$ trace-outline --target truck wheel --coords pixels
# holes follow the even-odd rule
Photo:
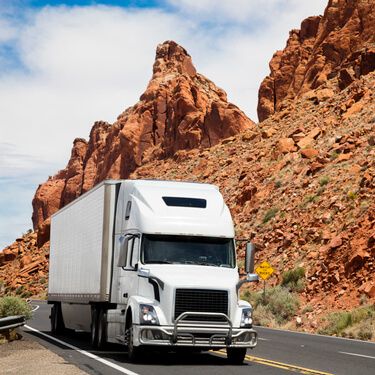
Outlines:
[[[91,345],[93,348],[97,348],[98,346],[98,311],[96,308],[92,308],[91,315]]]
[[[64,333],[65,328],[62,315],[61,307],[60,303],[54,303],[51,309],[51,314],[50,318],[51,322],[51,332],[55,334],[60,334]]]
[[[246,348],[227,348],[227,358],[229,362],[230,363],[234,365],[241,365],[243,362],[245,358],[247,350]]]
[[[132,321],[130,318],[127,329],[127,343],[128,357],[130,361],[131,362],[135,362],[135,363],[139,361],[141,356],[141,351],[142,353],[141,347],[138,347],[134,346],[134,337]]]
[[[106,322],[107,316],[106,311],[102,310],[101,310],[99,314],[99,315],[97,323],[97,347],[101,349],[105,347],[107,340],[107,327]]]

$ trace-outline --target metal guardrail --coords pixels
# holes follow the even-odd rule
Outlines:
[[[26,322],[25,316],[21,315],[16,315],[18,316],[9,316],[4,318],[0,318],[0,332],[15,328],[16,328],[25,324]]]

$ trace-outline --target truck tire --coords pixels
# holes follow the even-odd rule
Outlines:
[[[134,337],[132,319],[130,318],[128,322],[126,331],[127,337],[127,342],[128,358],[131,362],[135,363],[139,362],[140,358],[141,358],[142,348],[138,346],[134,346],[133,339]]]
[[[51,332],[55,334],[60,334],[64,333],[65,329],[61,308],[61,304],[59,303],[54,303],[51,309],[51,314],[50,318],[51,322]]]
[[[237,365],[241,365],[243,362],[245,358],[247,350],[246,348],[228,348],[226,349],[227,353],[227,358],[230,364]]]
[[[94,307],[92,307],[91,314],[91,339],[90,341],[91,345],[93,348],[97,348],[98,346],[98,314],[99,310]]]
[[[100,310],[99,315],[98,313],[97,330],[97,347],[101,349],[104,348],[107,342],[107,325],[106,323],[107,315],[105,310]]]

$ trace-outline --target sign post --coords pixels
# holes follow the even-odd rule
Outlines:
[[[274,270],[272,266],[266,261],[264,261],[258,265],[255,269],[255,271],[263,281],[263,301],[265,304],[265,300],[266,296],[265,293],[266,287],[265,289],[266,281],[272,274],[273,274]]]

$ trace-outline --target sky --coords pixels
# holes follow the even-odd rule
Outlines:
[[[73,140],[78,137],[87,139],[94,121],[103,120],[113,123],[122,111],[137,102],[151,77],[156,45],[166,40],[174,40],[187,49],[197,70],[213,81],[227,92],[229,100],[240,107],[251,119],[257,121],[256,109],[258,89],[262,80],[269,72],[268,64],[275,50],[284,48],[290,29],[299,27],[303,18],[323,13],[328,0],[128,0],[78,1],[0,0],[0,250],[32,227],[32,198],[38,185],[65,166],[69,158]]]

